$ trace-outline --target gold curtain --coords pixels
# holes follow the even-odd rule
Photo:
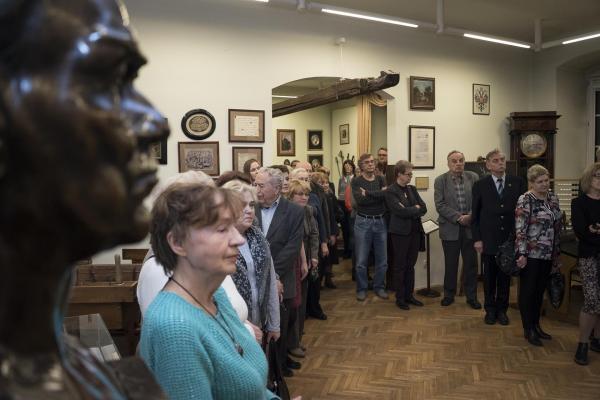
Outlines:
[[[376,93],[368,93],[370,94],[360,96],[359,100],[357,104],[358,110],[357,148],[357,155],[359,156],[364,153],[369,153],[371,150],[371,105],[374,105],[378,107],[383,107],[387,105],[387,101]]]

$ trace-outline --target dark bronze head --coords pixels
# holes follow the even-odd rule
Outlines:
[[[127,12],[120,2],[113,0],[76,1],[68,0],[23,1],[5,0],[0,3],[0,254],[13,248],[22,254],[43,239],[56,251],[65,253],[67,263],[120,243],[141,240],[147,233],[148,215],[141,202],[156,182],[155,167],[147,153],[148,145],[168,135],[168,128],[163,117],[132,85],[145,61],[130,30]]]

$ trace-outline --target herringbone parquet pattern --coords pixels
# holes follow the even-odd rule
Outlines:
[[[301,360],[303,365],[287,382],[293,395],[302,395],[304,399],[434,399],[438,400],[491,399],[600,399],[600,354],[590,352],[590,365],[584,367],[576,365],[572,360],[577,340],[577,326],[544,319],[541,324],[554,338],[542,348],[531,346],[523,338],[518,310],[510,309],[511,325],[505,326],[483,324],[483,311],[473,310],[466,305],[464,297],[457,297],[455,303],[449,307],[439,306],[440,298],[432,299],[419,298],[427,304],[423,308],[411,307],[410,311],[399,310],[394,304],[392,295],[389,300],[378,299],[371,291],[366,302],[357,302],[348,261],[334,268],[338,289],[322,291],[322,305],[329,318],[325,321],[310,319],[306,321],[304,343],[307,347],[307,357]],[[514,296],[515,287],[510,289]]]

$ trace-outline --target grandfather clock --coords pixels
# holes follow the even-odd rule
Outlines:
[[[510,158],[516,161],[517,175],[526,179],[528,168],[535,164],[543,165],[550,173],[552,179],[554,175],[555,135],[557,132],[556,121],[560,116],[554,111],[539,111],[537,112],[512,112],[510,115],[510,133],[511,139],[510,150]]]

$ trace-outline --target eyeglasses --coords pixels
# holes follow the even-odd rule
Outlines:
[[[600,174],[593,174],[592,177],[595,178],[600,179]]]

